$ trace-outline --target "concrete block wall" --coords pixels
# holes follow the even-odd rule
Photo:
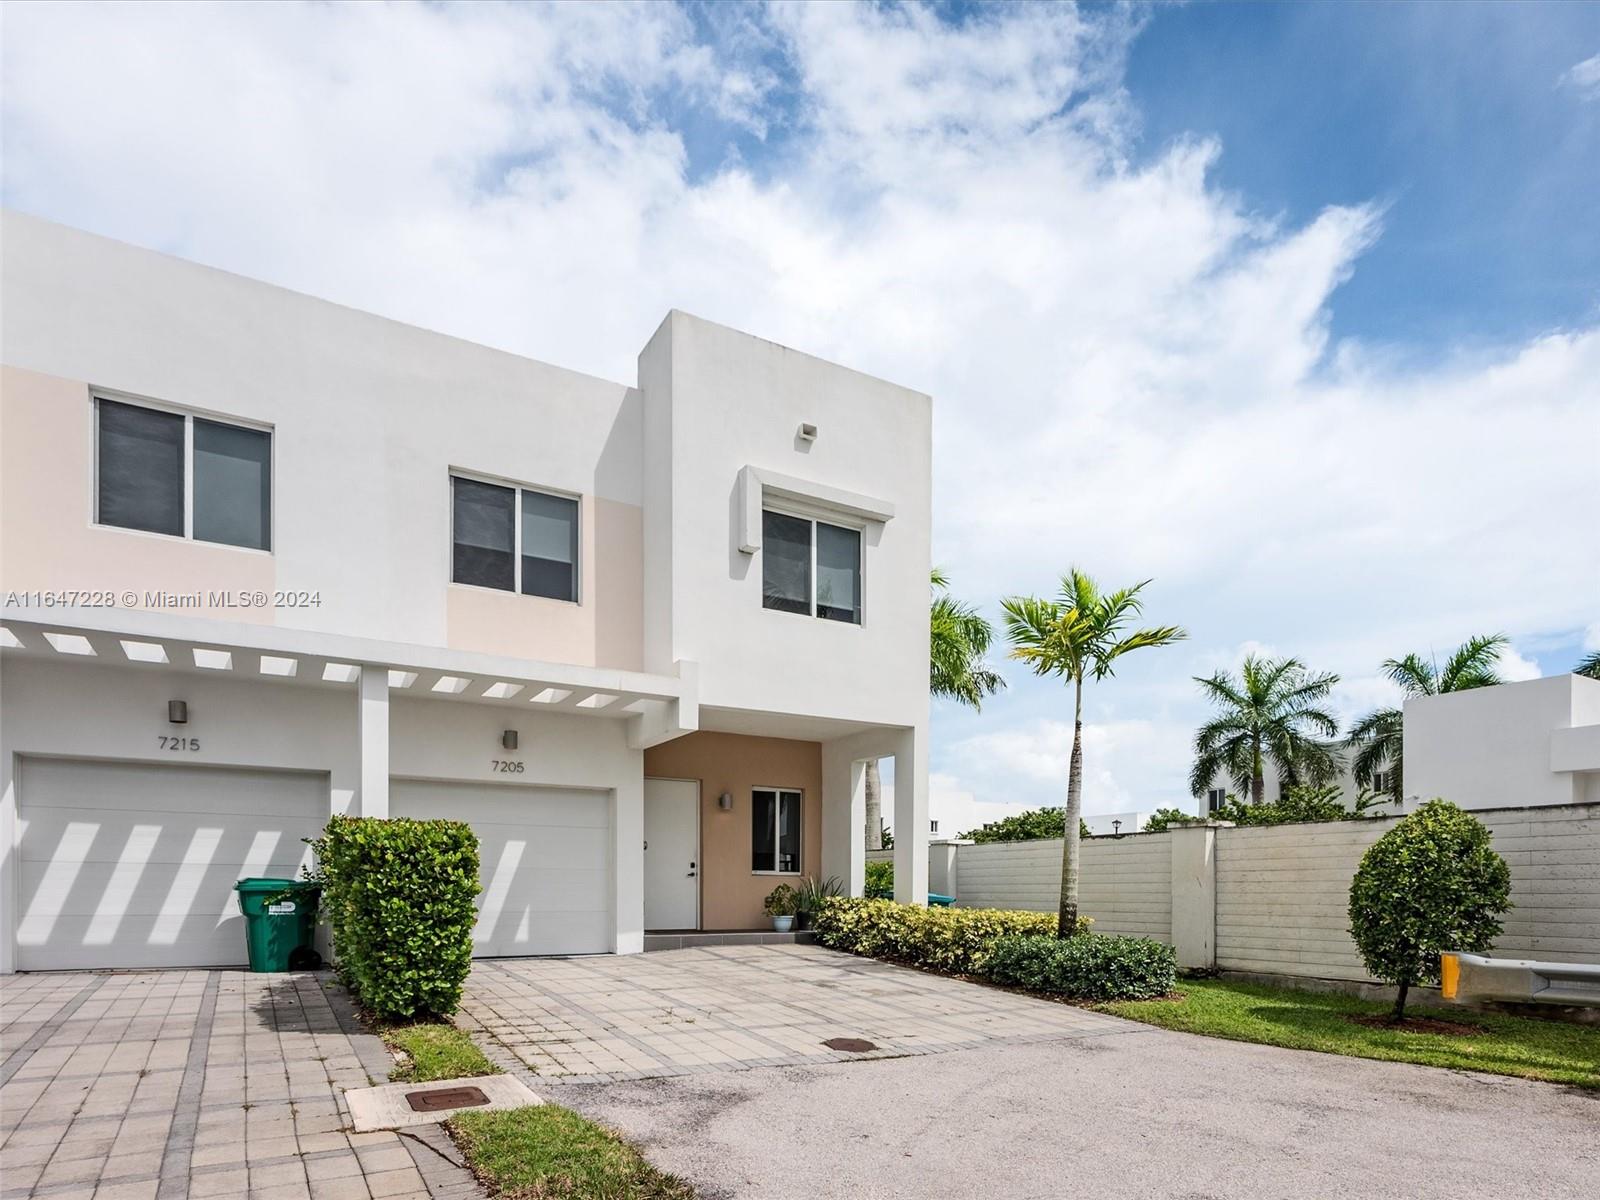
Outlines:
[[[1244,828],[1216,824],[1084,841],[1079,905],[1101,933],[1154,937],[1176,946],[1183,966],[1327,979],[1368,980],[1348,930],[1348,890],[1363,853],[1399,819],[1383,819]],[[1513,906],[1494,951],[1499,956],[1600,963],[1600,803],[1477,810],[1511,870]],[[1054,912],[1058,902],[1061,840],[947,846],[958,905]]]

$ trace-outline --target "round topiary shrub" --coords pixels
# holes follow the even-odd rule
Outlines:
[[[1500,918],[1510,907],[1510,869],[1490,845],[1491,834],[1479,820],[1446,801],[1435,798],[1405,818],[1367,850],[1352,882],[1348,909],[1352,936],[1370,974],[1399,988],[1392,1020],[1403,1017],[1408,990],[1413,985],[1438,981],[1440,953],[1446,951],[1487,952],[1502,929]]]

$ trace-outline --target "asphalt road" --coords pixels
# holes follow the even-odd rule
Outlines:
[[[544,1085],[539,1091],[625,1133],[656,1165],[694,1181],[705,1200],[789,1200],[968,1197],[986,1200],[1214,1198],[1533,1200],[1600,1197],[1600,1093],[1529,1081],[1263,1047],[1131,1026],[1125,1033],[882,1061],[802,1068],[773,1068],[614,1084]]]

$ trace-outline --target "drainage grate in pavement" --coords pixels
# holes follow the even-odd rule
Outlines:
[[[433,1112],[443,1110],[486,1105],[490,1102],[483,1090],[477,1087],[463,1087],[419,1090],[406,1093],[406,1100],[412,1110],[418,1112]]]
[[[841,1037],[825,1040],[822,1044],[832,1050],[853,1053],[864,1053],[878,1049],[877,1045],[865,1039]]]

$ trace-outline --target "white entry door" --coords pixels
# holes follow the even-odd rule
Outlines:
[[[611,950],[614,930],[611,901],[611,828],[609,796],[603,792],[526,786],[391,779],[390,812],[395,817],[446,818],[468,822],[478,836],[482,890],[474,939],[474,956],[485,957],[603,953]]]
[[[646,779],[644,783],[644,891],[645,925],[646,930],[691,930],[699,927],[700,832],[699,827],[700,786],[697,781]]]

